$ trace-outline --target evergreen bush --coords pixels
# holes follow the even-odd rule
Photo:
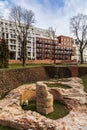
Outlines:
[[[9,55],[9,51],[7,42],[3,37],[0,41],[0,68],[8,68]]]

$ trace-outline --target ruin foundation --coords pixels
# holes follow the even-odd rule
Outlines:
[[[52,112],[53,112],[53,95],[52,94],[48,92],[47,85],[45,84],[42,83],[44,82],[37,82],[36,89],[37,105],[37,110],[38,112],[43,114],[46,115]]]

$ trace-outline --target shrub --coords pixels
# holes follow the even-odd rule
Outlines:
[[[9,51],[7,42],[3,37],[0,42],[0,68],[7,68],[8,67],[9,55]]]

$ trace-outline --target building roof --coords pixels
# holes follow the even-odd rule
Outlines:
[[[63,35],[59,35],[58,38],[62,37],[66,38],[70,38],[73,39],[72,37]]]

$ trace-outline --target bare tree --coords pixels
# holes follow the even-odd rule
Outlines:
[[[27,39],[28,31],[32,24],[33,23],[35,22],[35,18],[34,14],[32,10],[23,9],[23,8],[19,6],[15,6],[17,7],[12,8],[10,14],[10,19],[13,21],[16,28],[16,35],[21,44],[21,59],[24,67],[26,65],[27,51]]]
[[[48,34],[54,45],[54,47],[55,47],[56,41],[55,42],[56,39],[55,34],[56,32],[57,31],[52,28],[54,27],[49,27],[47,31]],[[53,57],[54,61],[54,65],[56,61],[55,53],[55,49],[54,50],[54,59]]]
[[[70,21],[70,28],[75,37],[76,40],[75,41],[76,44],[79,49],[80,57],[80,63],[82,64],[84,62],[83,59],[83,53],[85,48],[86,50],[87,44],[87,15],[79,14],[78,15],[71,18]]]

